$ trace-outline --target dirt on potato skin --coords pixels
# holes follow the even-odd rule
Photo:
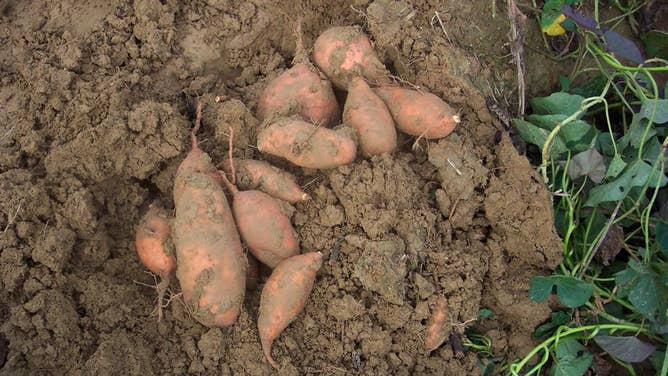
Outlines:
[[[177,298],[167,307],[162,323],[155,322],[153,279],[139,263],[133,244],[135,226],[153,199],[170,204],[174,173],[189,149],[189,115],[183,94],[199,96],[204,105],[201,146],[218,162],[227,155],[227,127],[235,128],[235,156],[263,158],[294,173],[313,199],[296,205],[293,220],[303,251],[322,251],[326,259],[305,310],[274,343],[273,354],[282,367],[278,374],[477,374],[476,354],[459,352],[450,340],[429,355],[423,351],[423,330],[437,293],[446,296],[452,332],[460,333],[473,324],[495,339],[495,349],[513,354],[530,346],[530,331],[548,316],[548,306],[531,302],[527,296],[529,276],[546,273],[559,262],[560,243],[553,229],[550,199],[529,163],[516,152],[485,106],[487,84],[500,76],[491,56],[501,56],[500,44],[474,44],[485,36],[468,30],[474,24],[507,31],[503,16],[490,20],[481,1],[450,12],[462,2],[447,1],[438,8],[429,1],[407,3],[386,1],[310,2],[287,6],[280,2],[208,0],[183,4],[174,0],[92,1],[3,1],[0,6],[0,81],[0,319],[0,375],[167,374],[272,374],[272,368],[264,361],[255,327],[260,289],[248,291],[238,323],[226,329],[205,328],[194,320]],[[412,146],[414,138],[399,136],[400,152],[328,171],[300,170],[276,158],[262,156],[253,148],[259,123],[253,116],[260,92],[267,82],[288,68],[294,51],[294,14],[302,15],[305,45],[309,47],[320,32],[332,25],[362,25],[370,34],[382,60],[394,74],[446,99],[461,112],[462,124],[448,139]],[[452,44],[438,26],[428,26],[436,10],[444,19]],[[484,306],[497,312],[493,320],[470,322]],[[172,294],[179,291],[178,282],[172,281]],[[505,31],[494,37],[505,42]]]

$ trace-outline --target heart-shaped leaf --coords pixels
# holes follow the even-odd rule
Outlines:
[[[643,361],[649,357],[654,352],[656,348],[654,345],[640,340],[633,336],[614,336],[598,335],[594,337],[595,342],[605,351],[609,354],[623,361],[634,363],[638,363]]]

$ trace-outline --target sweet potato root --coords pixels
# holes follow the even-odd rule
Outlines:
[[[335,126],[340,120],[340,109],[330,83],[322,78],[314,68],[304,63],[299,63],[270,82],[263,92],[258,102],[257,113],[258,119],[262,121],[266,119],[297,115],[307,121],[326,127]]]
[[[211,164],[210,158],[198,148],[195,133],[198,127],[201,109],[198,105],[198,114],[193,132],[193,149],[178,169],[175,181],[174,195],[175,207],[174,240],[177,257],[177,277],[183,291],[183,298],[192,311],[193,316],[204,325],[222,327],[232,325],[239,315],[245,292],[247,261],[242,249],[240,238],[229,206],[217,174],[209,173],[216,168]]]
[[[308,168],[325,169],[332,168],[351,163],[355,160],[357,143],[351,129],[347,127],[336,130],[319,127],[306,122],[294,119],[281,119],[262,130],[258,136],[258,149],[262,152],[282,157],[299,166]]]
[[[384,101],[393,117],[399,130],[410,135],[432,139],[443,138],[450,134],[460,122],[460,118],[456,111],[434,94],[420,92],[415,90],[398,87],[385,86],[374,89],[375,93]]]
[[[448,336],[445,326],[447,305],[446,297],[439,296],[437,300],[428,324],[425,335],[425,349],[428,351],[432,351],[439,347],[445,340]]]
[[[242,238],[252,253],[258,260],[271,268],[275,267],[281,261],[299,253],[299,243],[296,232],[293,228],[289,217],[283,208],[281,202],[265,193],[257,190],[239,191],[223,174],[223,180],[233,195],[232,208],[237,227]]]
[[[301,189],[292,175],[263,161],[248,159],[237,159],[234,161],[236,172],[236,184],[239,189],[244,190],[258,189],[276,198],[292,203],[308,200],[309,196]],[[229,162],[223,164],[223,171],[230,173],[231,171]]]
[[[388,75],[386,68],[379,60],[368,38],[356,28],[351,26],[343,26],[339,27],[333,27],[325,31],[316,39],[314,46],[313,59],[315,63],[337,87],[347,90],[349,84],[353,77],[360,76],[371,82],[383,82]]]
[[[381,98],[376,95],[362,78],[358,77],[354,77],[349,85],[348,94],[344,108],[343,117],[344,123],[354,128],[357,132],[361,150],[363,155],[367,157],[387,153],[394,151],[397,145],[397,135],[394,121],[387,107]]]
[[[278,365],[271,356],[271,344],[296,317],[304,307],[313,287],[316,273],[322,265],[322,254],[318,252],[311,252],[288,258],[277,265],[262,290],[258,321],[258,329],[262,347],[266,358],[273,367],[278,368]]]
[[[176,269],[176,259],[174,253],[174,247],[170,237],[171,231],[167,213],[163,208],[156,204],[151,204],[147,212],[142,219],[136,230],[135,244],[138,256],[142,264],[161,279],[156,288],[158,295],[158,304],[157,308],[158,322],[162,319],[163,298],[168,286],[169,286],[171,273]]]

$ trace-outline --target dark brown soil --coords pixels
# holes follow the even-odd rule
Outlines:
[[[183,3],[173,0],[4,1],[0,1],[0,278],[0,375],[32,375],[273,374],[263,357],[255,328],[260,289],[248,292],[239,322],[227,329],[208,329],[193,320],[176,295],[160,323],[156,323],[154,280],[139,263],[133,244],[135,226],[151,201],[158,199],[170,206],[174,171],[189,149],[189,115],[183,97],[198,95],[204,104],[202,147],[218,162],[227,155],[227,127],[235,128],[235,156],[262,158],[295,174],[313,200],[298,204],[292,218],[304,251],[323,251],[326,259],[304,312],[274,343],[273,356],[282,365],[279,374],[454,375],[478,373],[475,353],[458,351],[457,336],[473,325],[494,339],[495,354],[517,354],[531,346],[530,332],[550,314],[547,305],[531,302],[527,295],[529,277],[548,273],[560,260],[560,242],[553,229],[550,197],[526,159],[516,153],[502,125],[486,110],[486,99],[512,98],[514,71],[504,45],[509,27],[502,8],[492,19],[489,1],[379,1],[302,2],[206,0]],[[401,151],[328,171],[303,170],[259,154],[254,147],[258,123],[254,116],[257,98],[267,82],[289,67],[294,51],[293,27],[296,16],[302,17],[307,49],[320,32],[332,25],[361,25],[372,36],[382,61],[397,76],[445,99],[460,111],[463,122],[449,138],[413,146],[414,138],[400,136]],[[423,352],[423,331],[436,293],[446,296],[452,339],[430,354]],[[495,311],[493,320],[474,321],[481,307]],[[529,51],[526,64],[551,64]],[[179,293],[178,282],[172,281],[171,294]]]

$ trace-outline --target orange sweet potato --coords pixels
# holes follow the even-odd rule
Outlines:
[[[263,92],[258,102],[257,113],[258,119],[262,121],[266,119],[297,115],[301,116],[305,120],[326,127],[335,126],[340,120],[340,109],[330,83],[320,77],[317,71],[308,64],[299,63],[270,82]]]
[[[156,204],[151,204],[147,212],[142,219],[136,230],[135,244],[138,256],[142,264],[161,279],[156,288],[158,295],[158,303],[157,307],[158,321],[162,319],[163,298],[168,286],[169,286],[171,273],[176,269],[176,260],[174,254],[173,244],[170,237],[171,231],[167,213],[163,208]]]
[[[313,59],[315,63],[336,86],[342,89],[347,89],[352,77],[361,76],[371,82],[383,82],[388,75],[386,68],[379,60],[368,38],[356,28],[351,26],[343,26],[339,27],[333,27],[325,31],[316,39],[314,46]]]
[[[217,174],[209,173],[216,168],[211,164],[210,158],[198,148],[195,133],[199,125],[200,107],[198,107],[198,114],[193,132],[193,149],[178,169],[175,179],[174,196],[175,206],[174,241],[177,258],[177,269],[176,274],[181,286],[184,299],[194,317],[204,325],[222,327],[232,325],[239,315],[245,292],[247,261],[242,249],[240,238],[229,206]]]
[[[434,350],[437,348],[444,342],[448,335],[445,327],[447,302],[444,296],[438,296],[434,309],[432,311],[432,315],[429,320],[425,335],[425,350],[430,351]]]
[[[302,167],[322,169],[332,168],[351,163],[355,160],[357,143],[350,127],[345,127],[335,130],[319,127],[306,122],[294,119],[281,119],[263,129],[258,136],[258,149],[262,152],[282,157],[297,165]]]
[[[237,227],[242,238],[252,253],[258,260],[271,268],[275,267],[281,261],[289,257],[299,254],[299,242],[295,231],[292,226],[290,219],[280,201],[263,192],[255,190],[240,191],[223,175],[223,180],[233,196],[232,208]]]
[[[308,200],[309,196],[301,189],[292,175],[263,161],[248,159],[235,159],[236,179],[236,184],[240,190],[247,190],[258,189],[276,198],[292,203]],[[223,171],[230,173],[231,171],[229,162],[223,164]]]
[[[288,258],[277,265],[268,279],[262,290],[258,321],[258,329],[262,347],[266,358],[273,367],[278,368],[278,365],[271,356],[271,344],[296,317],[304,307],[313,287],[316,273],[322,265],[322,254],[318,252],[311,252]]]
[[[357,132],[361,150],[364,156],[370,156],[393,152],[397,145],[397,135],[395,125],[391,115],[383,100],[376,95],[362,78],[358,77],[354,77],[349,85],[348,94],[344,108],[343,117],[344,123],[354,128]]]
[[[434,94],[420,92],[416,90],[398,87],[385,86],[374,89],[375,93],[384,101],[393,117],[399,130],[410,135],[432,139],[443,138],[450,134],[460,122],[460,118],[456,111]]]

